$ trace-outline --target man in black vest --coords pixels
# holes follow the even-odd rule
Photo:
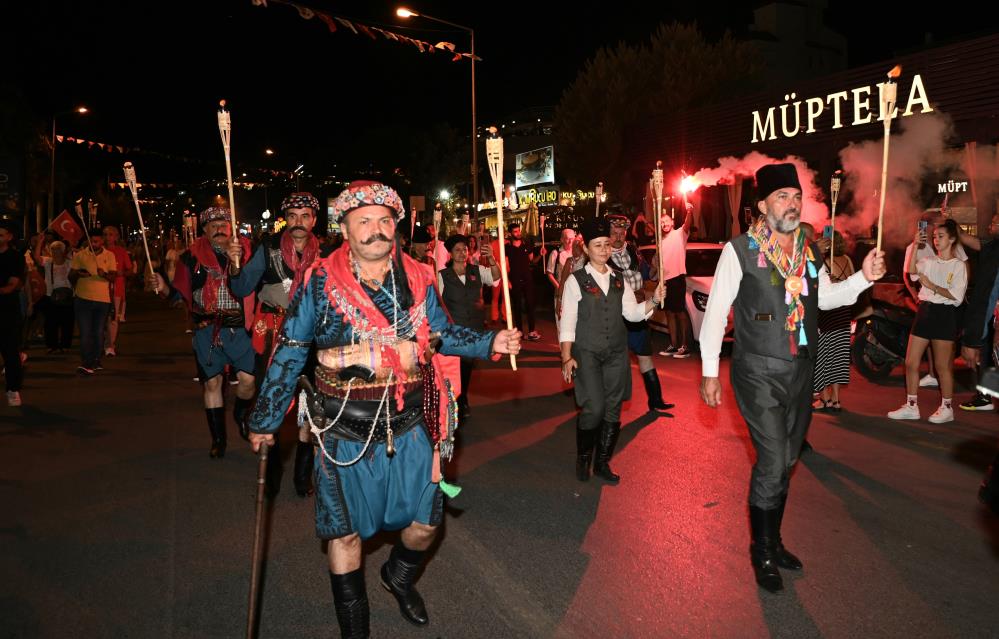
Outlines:
[[[730,307],[735,307],[735,341],[730,375],[739,410],[748,424],[757,459],[752,471],[749,507],[752,536],[751,557],[757,583],[771,593],[784,588],[779,568],[802,570],[801,561],[783,547],[780,532],[791,475],[810,421],[813,359],[817,341],[817,311],[853,303],[858,295],[885,274],[883,253],[872,249],[863,262],[862,270],[841,283],[831,283],[819,253],[807,240],[799,227],[801,215],[801,188],[794,164],[778,164],[761,167],[756,174],[759,211],[764,214],[746,233],[727,242],[718,263],[701,330],[702,398],[711,408],[721,404],[721,387],[718,374],[720,348]]]

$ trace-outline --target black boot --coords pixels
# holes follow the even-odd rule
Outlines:
[[[781,529],[787,498],[787,493],[785,492],[782,497],[778,511],[777,534],[777,563],[780,568],[791,570],[799,571],[803,569],[803,565],[800,559],[786,549],[782,542]]]
[[[979,490],[978,495],[980,501],[991,509],[995,513],[999,516],[999,476],[999,454],[997,454],[992,463],[986,472]]]
[[[330,573],[331,589],[333,593],[336,615],[342,639],[366,639],[370,636],[369,623],[369,605],[365,585],[363,569],[358,569],[342,575]]]
[[[665,402],[662,397],[662,393],[661,384],[658,375],[657,370],[653,368],[643,373],[642,376],[648,399],[648,405],[649,411],[664,411],[673,408],[675,404]]]
[[[751,560],[757,584],[769,592],[776,593],[783,590],[783,583],[777,562],[778,526],[779,508],[765,510],[751,505],[749,509],[752,536],[751,553]]]
[[[274,442],[269,448],[266,472],[265,477],[265,494],[270,499],[274,499],[279,493],[283,471],[281,454],[281,450],[277,434],[276,432],[274,435]]]
[[[395,596],[400,608],[403,617],[415,625],[424,625],[428,623],[428,617],[424,602],[422,598],[413,586],[418,571],[425,552],[408,549],[399,542],[392,549],[389,560],[382,566],[380,573],[382,585]]]
[[[220,458],[224,457],[227,442],[225,420],[225,409],[223,407],[205,409],[209,428],[212,439],[210,454],[210,458]]]
[[[609,462],[613,454],[621,429],[620,422],[606,422],[602,423],[598,438],[593,469],[593,474],[612,484],[617,484],[621,477],[614,473],[609,466]]]
[[[249,428],[248,423],[249,411],[252,404],[252,399],[242,399],[237,396],[234,401],[233,416],[240,435],[244,440],[249,441]]]
[[[576,465],[576,476],[579,481],[588,481],[590,477],[590,468],[597,436],[597,429],[584,430],[580,428],[577,422],[576,431],[576,444],[577,448]]]
[[[314,448],[311,442],[300,442],[297,443],[294,466],[294,483],[297,495],[301,497],[306,497],[313,492],[310,483],[310,476],[313,468],[314,456]]]

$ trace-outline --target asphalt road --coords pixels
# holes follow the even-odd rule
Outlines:
[[[844,413],[815,416],[809,438],[815,447],[795,472],[784,528],[785,543],[806,562],[803,574],[786,578],[786,592],[775,596],[757,590],[748,561],[747,497],[752,450],[723,369],[724,405],[710,410],[698,399],[699,359],[656,359],[668,400],[679,404],[669,418],[646,415],[641,380],[633,367],[635,401],[626,404],[624,430],[613,466],[624,477],[618,487],[573,479],[574,404],[560,380],[553,327],[542,322],[543,341],[527,345],[516,374],[505,363],[482,364],[473,377],[471,418],[460,432],[460,449],[450,473],[465,490],[448,505],[443,534],[418,584],[432,617],[428,628],[410,627],[376,577],[396,536],[387,533],[364,546],[374,637],[541,637],[999,637],[999,520],[975,501],[977,484],[997,445],[995,413],[960,413],[955,424],[897,423],[882,416],[905,399],[899,375],[878,386],[858,378],[843,392]],[[236,637],[244,634],[254,511],[255,458],[230,425],[230,448],[224,460],[209,460],[207,429],[182,314],[135,294],[118,352],[92,379],[75,375],[76,355],[48,356],[31,349],[22,409],[0,408],[0,637]],[[337,634],[322,544],[314,537],[312,502],[294,496],[289,473],[271,511],[260,637],[329,637]],[[925,417],[939,400],[935,392],[923,391],[920,400]]]

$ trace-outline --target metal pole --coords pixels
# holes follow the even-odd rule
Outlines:
[[[51,157],[50,180],[50,187],[48,197],[48,224],[51,224],[54,217],[54,206],[55,170],[56,138],[56,116],[53,114],[52,123],[52,133],[51,142],[52,146]]]
[[[471,37],[471,97],[472,119],[471,139],[472,147],[472,181],[473,191],[471,200],[472,204],[473,219],[478,223],[478,175],[477,152],[477,118],[476,95],[475,51],[474,29],[469,29]]]

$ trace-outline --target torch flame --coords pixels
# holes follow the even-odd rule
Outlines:
[[[679,190],[682,193],[690,193],[696,190],[702,184],[693,176],[684,175],[680,181]]]
[[[894,80],[901,76],[902,69],[901,65],[897,65],[891,69],[887,74],[888,78]]]

